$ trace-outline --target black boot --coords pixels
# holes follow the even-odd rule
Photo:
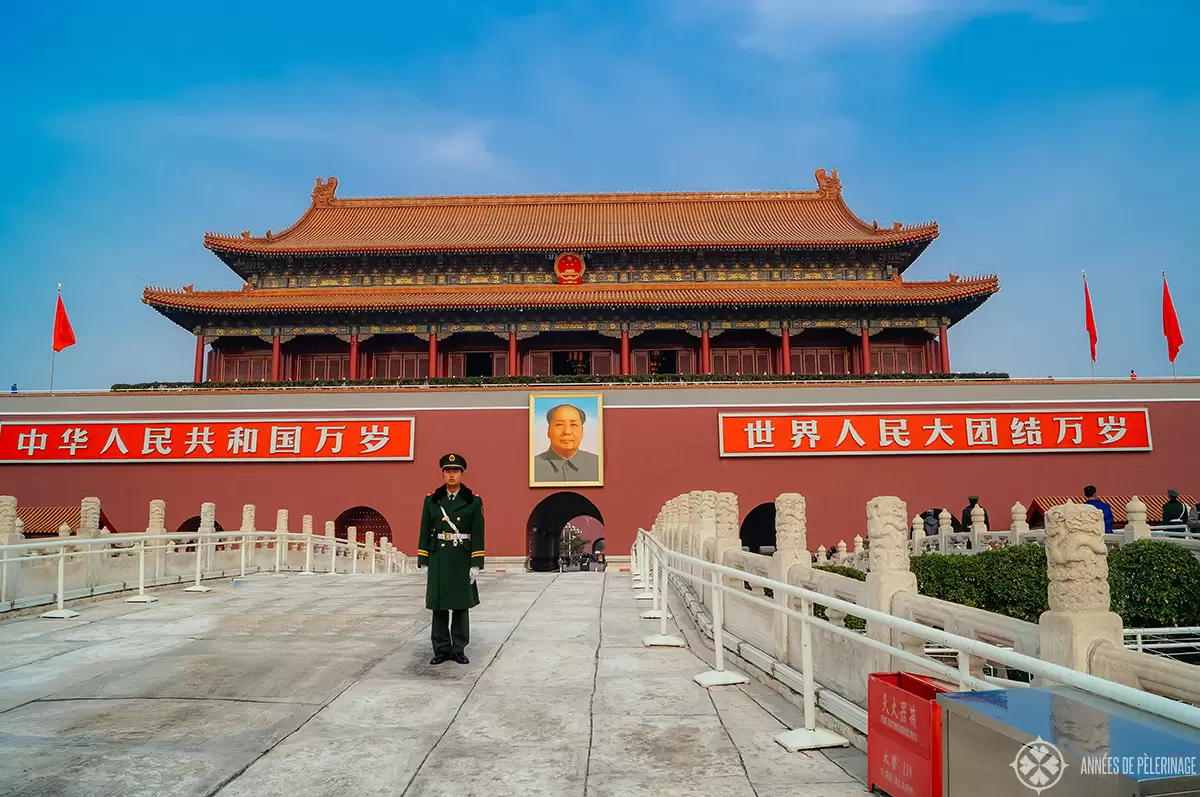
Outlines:
[[[469,660],[465,653],[459,653],[454,655],[454,660],[458,663],[464,665],[469,664]]]
[[[447,661],[450,657],[440,653],[436,653],[430,661],[430,665],[439,665]]]

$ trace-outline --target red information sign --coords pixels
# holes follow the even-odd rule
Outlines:
[[[878,413],[722,413],[719,417],[720,456],[731,457],[792,455],[797,456],[895,454],[1022,453],[1123,451],[1150,451],[1152,447],[1148,412],[1145,408],[1097,409],[1019,409]]]
[[[413,460],[415,423],[412,417],[391,417],[347,420],[242,419],[84,422],[25,422],[0,424],[0,463],[290,461]]]
[[[942,797],[942,746],[941,713],[936,701],[937,693],[954,690],[953,684],[906,673],[870,673],[868,687],[868,788],[879,788],[894,797]]]

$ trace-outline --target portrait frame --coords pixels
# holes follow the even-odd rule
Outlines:
[[[560,393],[530,393],[529,398],[529,485],[534,488],[599,487],[604,486],[604,441],[603,394],[599,392],[564,392]],[[569,458],[580,464],[565,463],[561,455],[555,452],[550,440],[547,413],[561,405],[570,405],[581,411],[583,417],[582,432],[576,444],[578,451]],[[567,471],[568,466],[575,471],[582,467],[582,472],[574,476]],[[564,423],[572,424],[567,418]]]

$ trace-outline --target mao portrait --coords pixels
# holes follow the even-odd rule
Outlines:
[[[543,486],[603,486],[603,472],[602,398],[597,394],[538,394],[530,396],[530,485],[534,487]]]

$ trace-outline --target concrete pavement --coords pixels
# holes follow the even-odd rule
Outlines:
[[[81,617],[70,620],[19,619],[0,622],[0,796],[217,795],[224,797],[515,795],[838,797],[867,792],[843,767],[822,753],[788,754],[772,740],[784,727],[753,687],[703,690],[691,678],[707,666],[689,649],[646,649],[641,642],[659,623],[640,619],[626,573],[483,575],[480,607],[471,612],[470,664],[430,667],[429,622],[419,576],[253,576],[236,586],[225,581],[204,595],[161,590],[154,605],[124,604],[120,599],[81,607]]]

